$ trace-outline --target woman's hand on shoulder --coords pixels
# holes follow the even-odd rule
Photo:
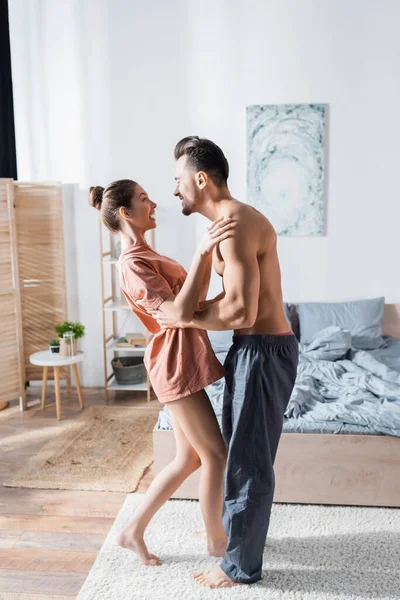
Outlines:
[[[234,223],[230,217],[221,217],[213,221],[206,231],[196,251],[202,256],[210,254],[215,246],[222,241],[230,236],[232,232],[232,228],[234,227]]]

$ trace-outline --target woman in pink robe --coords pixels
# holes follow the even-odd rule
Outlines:
[[[154,390],[160,402],[167,403],[170,409],[176,443],[176,455],[173,461],[155,477],[133,519],[119,536],[120,545],[135,552],[143,564],[155,566],[161,564],[160,558],[149,552],[144,541],[144,532],[152,517],[189,475],[202,466],[199,496],[207,537],[208,552],[215,556],[224,556],[227,538],[222,526],[223,480],[227,452],[214,412],[204,388],[224,376],[224,369],[215,356],[205,331],[192,328],[162,330],[152,315],[153,311],[160,310],[185,322],[191,321],[201,299],[205,299],[210,275],[212,249],[222,240],[229,236],[230,220],[217,220],[208,229],[198,248],[188,273],[175,261],[157,253],[145,240],[145,232],[156,227],[155,214],[156,205],[141,186],[130,180],[119,180],[104,188],[98,186],[90,189],[90,204],[101,211],[102,220],[111,232],[120,234],[122,250],[119,263],[121,289],[134,313],[154,336],[145,352],[145,364]]]

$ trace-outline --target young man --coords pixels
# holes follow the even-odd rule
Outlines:
[[[211,587],[229,587],[239,583],[253,583],[261,578],[263,552],[268,528],[274,490],[274,477],[273,466],[282,429],[284,411],[290,398],[296,375],[298,359],[298,345],[287,320],[283,305],[280,268],[277,253],[277,237],[273,227],[267,218],[253,208],[233,198],[227,184],[229,169],[228,163],[221,149],[211,141],[190,136],[180,141],[175,148],[176,168],[176,196],[182,201],[182,214],[200,213],[212,221],[222,216],[231,217],[235,223],[234,234],[214,248],[213,267],[222,278],[224,292],[204,306],[190,323],[172,322],[158,311],[157,316],[163,327],[193,327],[209,330],[234,330],[233,343],[224,366],[227,372],[223,411],[223,433],[228,449],[228,460],[225,481],[225,503],[223,520],[228,539],[226,553],[221,565],[193,575],[200,585]]]

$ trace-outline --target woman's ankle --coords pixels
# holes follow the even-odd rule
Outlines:
[[[144,531],[143,527],[140,527],[139,523],[135,522],[130,522],[127,526],[124,531],[131,536],[137,539],[143,539],[144,537]]]

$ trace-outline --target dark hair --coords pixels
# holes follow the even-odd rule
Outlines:
[[[100,211],[102,220],[109,230],[115,233],[120,231],[120,223],[119,208],[124,207],[127,209],[131,208],[132,199],[134,195],[137,183],[131,180],[119,180],[110,184],[105,188],[98,186],[90,187],[89,194],[89,204]]]
[[[188,156],[188,165],[197,170],[207,172],[216,185],[226,184],[229,176],[229,165],[227,160],[221,149],[213,142],[207,139],[196,136],[190,136],[184,138],[176,144],[174,153],[176,161],[183,155]]]

